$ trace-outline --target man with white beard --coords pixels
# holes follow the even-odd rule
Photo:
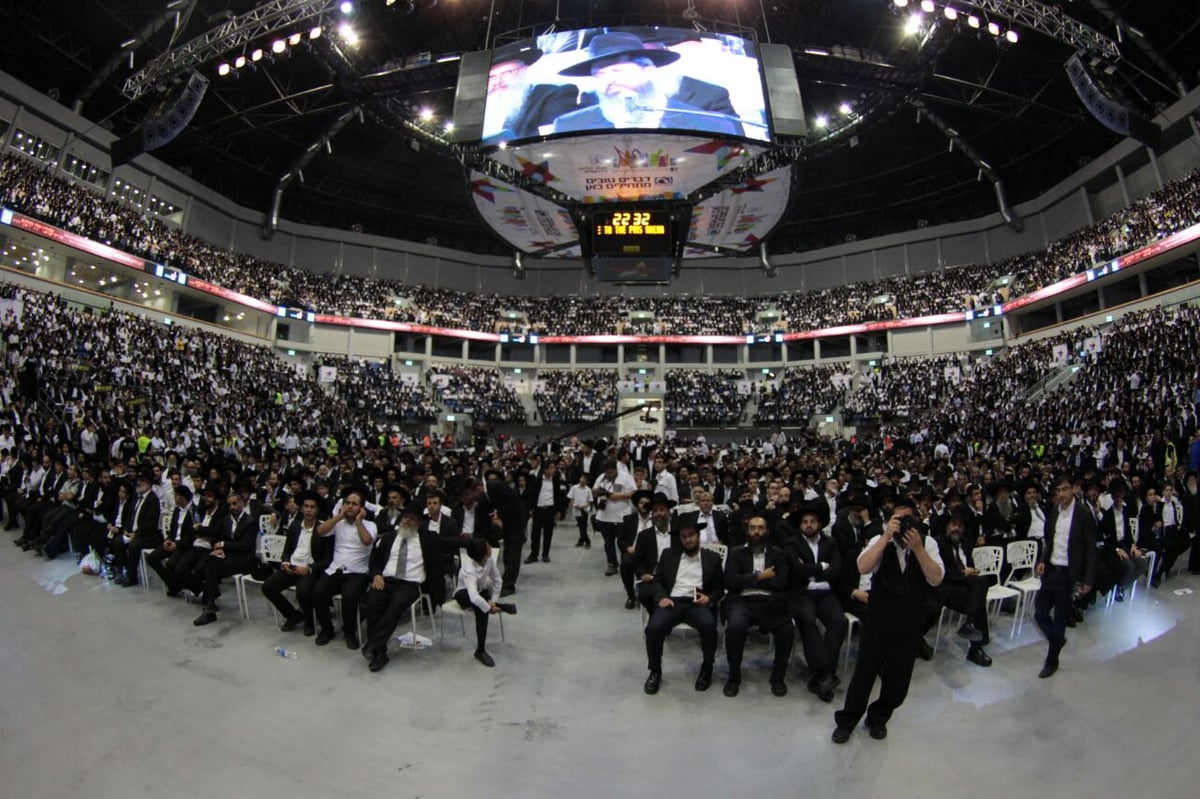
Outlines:
[[[594,36],[588,46],[589,59],[558,72],[563,77],[591,77],[599,104],[560,116],[554,123],[553,133],[609,129],[681,129],[741,135],[741,128],[737,121],[724,115],[706,111],[671,97],[656,82],[655,74],[658,68],[677,61],[680,55],[669,50],[647,49],[635,34],[615,32]]]
[[[423,508],[418,501],[405,507],[396,527],[380,534],[373,545],[369,562],[369,589],[366,599],[366,642],[362,650],[372,672],[380,671],[388,663],[387,644],[405,614],[424,591],[437,607],[445,602],[444,557],[447,547],[452,551],[467,543],[465,539],[444,539],[420,526]]]
[[[527,69],[542,57],[542,50],[531,48],[511,54],[498,54],[493,61],[489,73],[483,136],[484,145],[539,136],[541,126],[548,126],[559,116],[577,109],[580,105],[578,89],[572,84],[557,85],[547,84],[531,85]]]

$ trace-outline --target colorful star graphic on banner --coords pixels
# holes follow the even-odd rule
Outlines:
[[[472,193],[477,195],[488,201],[494,203],[495,197],[494,193],[497,187],[486,178],[470,181],[470,188]]]
[[[551,173],[548,160],[536,164],[517,155],[517,160],[525,176],[530,178],[539,183],[547,184],[556,180],[556,176]]]
[[[763,240],[751,233],[746,236],[741,242],[747,246],[752,246],[756,245]]]
[[[760,180],[754,177],[749,177],[742,183],[736,186],[732,187],[731,191],[735,194],[740,194],[746,192],[762,192],[762,187],[772,182],[774,182],[775,178],[769,178],[764,180]]]
[[[691,153],[716,155],[718,170],[723,169],[734,158],[747,154],[747,150],[739,143],[715,139],[689,149],[685,152]]]

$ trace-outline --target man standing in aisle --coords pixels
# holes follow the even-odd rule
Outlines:
[[[1048,652],[1039,678],[1049,678],[1059,668],[1059,655],[1066,642],[1065,633],[1067,622],[1073,615],[1073,598],[1086,595],[1095,582],[1096,526],[1093,516],[1075,497],[1071,477],[1064,475],[1056,479],[1054,501],[1047,514],[1045,529],[1045,545],[1041,551],[1036,569],[1042,580],[1041,587],[1035,597],[1035,620],[1049,642]]]
[[[922,530],[915,518],[915,506],[910,498],[898,498],[883,532],[871,539],[856,561],[861,574],[872,574],[872,589],[869,594],[868,613],[855,669],[848,688],[843,708],[835,713],[836,728],[831,738],[836,743],[845,743],[865,712],[870,737],[879,740],[887,737],[887,722],[906,697],[921,638],[931,590],[942,583],[944,571],[936,542]],[[877,677],[882,682],[879,698],[868,706],[870,694]]]

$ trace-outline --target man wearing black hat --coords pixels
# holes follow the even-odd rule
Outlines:
[[[836,728],[832,736],[835,743],[845,743],[864,714],[871,737],[878,740],[887,737],[887,722],[906,697],[925,622],[931,591],[942,582],[944,571],[937,545],[912,518],[915,509],[910,499],[898,498],[891,516],[881,534],[873,538],[857,560],[859,573],[873,573],[867,621],[864,628],[855,669],[848,688],[843,708],[835,714]],[[879,699],[867,706],[876,678],[882,682]]]
[[[112,549],[118,566],[124,569],[124,578],[117,583],[124,587],[131,587],[138,584],[138,570],[142,549],[155,549],[163,541],[159,526],[160,512],[159,499],[152,489],[153,480],[148,472],[140,472],[136,479],[133,507],[127,518],[127,523],[122,526],[122,534],[113,537]]]
[[[768,523],[762,515],[755,515],[747,523],[747,544],[729,550],[723,579],[729,594],[724,606],[726,615],[726,651],[730,674],[723,690],[727,697],[738,695],[742,676],[741,667],[746,639],[750,628],[754,626],[771,634],[774,641],[774,660],[769,682],[773,695],[781,697],[787,694],[786,673],[794,641],[795,631],[790,618],[787,593],[790,567],[787,552],[768,543]],[[681,522],[681,529],[694,529],[694,524]]]
[[[638,584],[638,599],[650,614],[655,610],[652,594],[647,590],[663,553],[671,547],[678,545],[677,530],[672,524],[671,510],[676,504],[662,493],[644,496],[650,492],[636,492],[634,496],[641,503],[647,503],[649,512],[649,526],[641,526],[632,544],[633,553],[629,553],[628,568],[623,569],[622,578],[624,582],[628,573],[627,597],[631,594],[631,584]],[[627,598],[626,608],[631,610],[634,606]],[[642,513],[639,506],[638,516]],[[632,527],[626,526],[627,531]]]
[[[951,514],[947,522],[945,535],[935,537],[945,572],[943,581],[933,592],[938,610],[932,613],[927,628],[936,624],[942,606],[961,613],[968,621],[958,629],[958,635],[970,641],[966,659],[982,667],[990,666],[992,661],[983,648],[990,640],[986,603],[990,579],[978,575],[971,560],[971,543],[964,539],[966,524],[964,512],[960,509]]]
[[[313,607],[313,592],[318,574],[326,569],[333,556],[333,538],[318,536],[319,514],[319,501],[314,492],[303,492],[297,497],[300,507],[300,514],[286,530],[286,540],[278,568],[264,581],[262,592],[284,619],[280,631],[289,632],[302,625],[305,636],[315,635],[315,619]],[[298,609],[285,597],[283,591],[294,586]]]
[[[553,133],[610,129],[661,129],[694,130],[741,135],[741,127],[736,120],[669,98],[666,92],[655,84],[655,69],[678,61],[679,55],[669,50],[647,49],[636,35],[624,32],[598,34],[589,42],[587,59],[559,72],[564,77],[591,77],[596,84],[598,104],[560,116],[554,123]]]
[[[646,694],[656,694],[661,686],[663,644],[667,635],[679,624],[686,624],[699,632],[702,654],[702,664],[694,686],[697,691],[705,691],[710,687],[717,640],[716,607],[724,592],[721,559],[717,553],[700,547],[698,530],[690,526],[679,529],[679,546],[667,549],[660,558],[649,588],[655,609],[646,628],[645,637],[649,674],[643,688]]]
[[[177,572],[177,568],[184,554],[191,549],[195,535],[194,524],[190,507],[193,494],[187,486],[182,484],[174,488],[175,506],[171,513],[164,532],[165,536],[161,544],[146,557],[146,563],[159,577],[166,587],[168,596],[177,596],[181,587],[181,580]]]
[[[860,491],[852,490],[843,502],[845,516],[833,525],[832,537],[838,546],[842,571],[841,578],[833,585],[844,608],[850,609],[853,605],[852,593],[859,588],[860,576],[857,566],[857,560],[867,542],[881,533],[882,529],[878,522],[872,520],[872,507],[869,499]]]
[[[638,553],[637,546],[639,538],[643,532],[653,530],[654,524],[651,512],[651,501],[654,495],[651,491],[643,489],[634,492],[630,499],[634,511],[626,515],[621,523],[617,537],[617,544],[620,555],[619,573],[627,596],[625,605],[626,609],[634,609],[637,605],[635,585],[639,577],[645,574],[652,574],[657,560],[657,552],[653,560],[648,560],[649,570],[643,571],[634,563]]]
[[[398,526],[379,535],[371,549],[369,569],[370,589],[366,597],[367,615],[367,638],[363,651],[372,672],[380,671],[388,662],[387,644],[405,613],[419,598],[423,591],[437,607],[445,602],[444,554],[450,548],[467,542],[441,538],[421,525],[422,511],[420,504],[414,502],[405,507]]]
[[[258,527],[257,518],[247,510],[248,488],[237,492],[231,492],[226,501],[228,515],[221,522],[218,539],[212,544],[212,549],[199,567],[203,582],[202,595],[203,613],[192,622],[196,626],[203,626],[217,620],[217,608],[216,601],[220,594],[220,583],[222,579],[251,571],[256,563]]]
[[[824,702],[831,702],[838,682],[835,674],[837,659],[846,631],[847,624],[842,605],[833,587],[844,575],[838,544],[831,538],[822,534],[820,507],[814,503],[802,507],[799,512],[799,538],[789,541],[788,549],[796,560],[796,571],[802,583],[793,594],[791,613],[800,632],[810,676],[807,688]],[[817,621],[824,629],[823,635]]]
[[[514,51],[497,53],[492,62],[489,72],[483,136],[483,144],[492,144],[540,136],[542,126],[548,126],[557,118],[580,107],[578,89],[573,85],[531,84],[527,69],[537,62],[544,53],[535,47]]]

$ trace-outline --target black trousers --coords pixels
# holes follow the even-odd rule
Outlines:
[[[639,584],[640,575],[635,575],[633,556],[627,552],[622,550],[620,554],[620,563],[618,569],[619,574],[627,596],[633,598],[637,596],[637,592],[635,586]],[[643,603],[648,609],[652,611],[651,605]]]
[[[315,621],[314,617],[313,594],[317,578],[316,573],[311,570],[305,575],[290,574],[281,570],[274,571],[264,582],[262,588],[263,595],[278,611],[285,620],[290,620],[300,615],[306,625],[314,625]],[[294,586],[299,612],[284,595],[284,591]]]
[[[991,583],[988,577],[971,576],[962,581],[944,582],[935,589],[933,593],[939,603],[937,611],[931,614],[931,626],[937,623],[942,606],[963,614],[969,622],[982,632],[983,637],[977,644],[981,646],[990,642],[990,636],[986,606],[986,596]]]
[[[1191,546],[1191,539],[1181,526],[1173,526],[1164,529],[1163,544],[1163,551],[1159,558],[1158,575],[1168,574],[1179,557],[1188,551]]]
[[[645,641],[649,671],[661,671],[663,645],[666,637],[679,624],[687,624],[699,633],[703,659],[701,664],[711,668],[714,662],[717,640],[716,612],[709,606],[694,605],[692,599],[673,599],[674,607],[655,607],[645,631]]]
[[[316,620],[323,631],[333,632],[332,611],[332,601],[334,596],[341,594],[342,598],[343,634],[357,636],[359,612],[359,604],[367,590],[369,583],[368,575],[338,571],[332,575],[322,572],[317,576],[313,590],[313,607]]]
[[[478,651],[484,651],[486,643],[489,618],[489,613],[482,611],[471,602],[467,591],[463,589],[454,594],[454,598],[462,609],[473,611],[475,618],[475,626]],[[484,599],[491,600],[491,591],[484,590],[479,593]]]
[[[587,513],[582,513],[574,518],[575,519],[579,532],[579,541],[590,544],[590,537],[588,532],[589,526],[589,518]]]
[[[811,675],[818,677],[833,674],[836,670],[837,659],[846,633],[847,624],[841,604],[833,591],[823,592],[807,592],[796,597],[797,607],[795,622],[800,632],[806,662]],[[817,621],[824,629],[823,635]]]
[[[913,630],[901,632],[879,630],[879,624],[864,626],[856,664],[847,692],[843,708],[834,714],[837,727],[850,729],[856,726],[865,713],[868,726],[885,724],[906,698],[921,637],[919,627]],[[867,705],[876,679],[881,681],[880,694],[876,701]]]
[[[534,510],[532,518],[532,523],[530,540],[531,546],[530,557],[537,557],[540,551],[542,557],[548,557],[556,521],[556,510],[552,507],[539,507]]]
[[[228,554],[223,558],[210,554],[203,562],[203,570],[204,578],[202,594],[202,601],[205,607],[214,606],[217,599],[220,595],[220,583],[222,579],[238,574],[250,572],[254,568],[255,558],[252,554]]]
[[[604,543],[604,550],[607,562],[611,566],[618,566],[617,539],[617,531],[620,523],[595,520],[592,524],[601,535]]]
[[[1073,614],[1072,595],[1073,588],[1067,567],[1047,566],[1042,578],[1041,587],[1034,598],[1035,621],[1049,642],[1047,661],[1056,663],[1059,653],[1065,644],[1065,633],[1067,622]]]
[[[503,565],[502,585],[503,589],[515,588],[522,562],[522,549],[525,542],[525,524],[518,529],[510,531],[504,530]]]
[[[146,556],[147,566],[157,574],[170,591],[177,591],[186,583],[189,573],[181,570],[180,565],[191,550],[177,545],[174,551],[168,551],[161,545]]]
[[[118,535],[113,538],[111,548],[117,566],[123,568],[128,579],[137,580],[141,551],[145,549],[153,550],[160,546],[163,540],[161,535],[156,532],[154,535],[145,537],[136,537],[126,542],[123,536]]]
[[[404,614],[419,598],[421,589],[419,584],[392,578],[384,578],[384,589],[370,588],[366,596],[366,618],[367,622],[366,643],[367,650],[372,653],[386,650],[387,643],[397,628]]]
[[[750,627],[759,626],[771,634],[774,642],[774,657],[770,681],[784,680],[794,644],[795,630],[790,619],[784,615],[781,620],[778,610],[771,601],[770,597],[739,597],[731,597],[724,605],[726,616],[725,641],[730,680],[739,681],[745,644]]]

